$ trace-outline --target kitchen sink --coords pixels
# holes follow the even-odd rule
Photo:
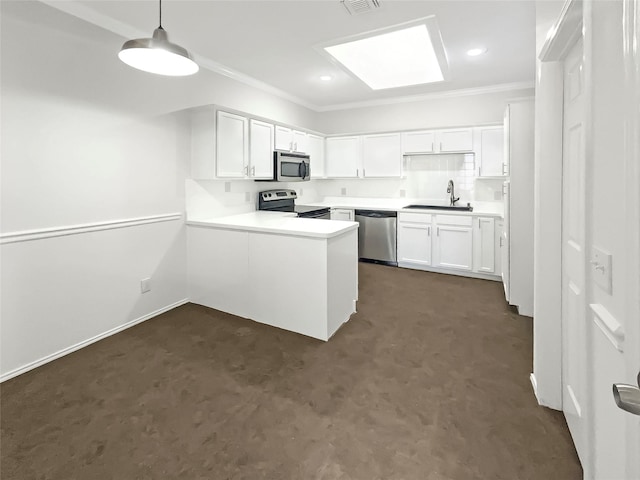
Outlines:
[[[468,203],[467,205],[459,205],[451,206],[439,205],[417,204],[408,205],[403,208],[409,209],[433,209],[438,210],[461,211],[469,211],[469,212],[473,211],[473,207]]]

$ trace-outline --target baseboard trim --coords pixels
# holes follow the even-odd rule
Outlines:
[[[533,390],[535,396],[538,404],[542,405],[538,396],[538,394],[537,381],[534,373],[530,373],[530,380]]]
[[[166,306],[150,313],[137,318],[126,323],[71,346],[54,353],[4,374],[0,375],[0,383],[27,372],[52,361],[74,352],[89,345],[127,329],[161,314],[185,304],[189,302],[188,297],[179,301]]]

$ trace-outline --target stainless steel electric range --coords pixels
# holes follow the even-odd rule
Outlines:
[[[285,189],[278,189],[263,191],[258,193],[258,210],[267,211],[294,212],[301,218],[330,219],[330,209],[327,207],[323,207],[303,205],[296,205],[295,201],[297,197],[295,190]]]

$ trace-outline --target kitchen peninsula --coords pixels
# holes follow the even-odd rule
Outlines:
[[[345,221],[325,221],[312,219],[296,218],[295,214],[283,212],[252,212],[243,214],[217,218],[187,221],[189,293],[192,302],[266,324],[326,341],[355,313],[358,296],[358,254],[357,223]]]

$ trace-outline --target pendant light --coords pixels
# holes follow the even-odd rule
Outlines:
[[[162,0],[159,0],[159,27],[154,30],[152,38],[146,38],[130,40],[124,43],[118,55],[121,60],[128,65],[140,70],[161,75],[174,76],[183,76],[195,74],[199,69],[198,65],[192,60],[188,51],[181,46],[169,42],[167,33],[161,25],[162,15]]]

